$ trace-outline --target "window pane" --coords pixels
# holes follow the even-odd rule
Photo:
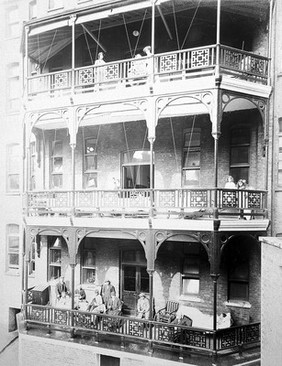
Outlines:
[[[195,167],[199,167],[200,165],[200,151],[186,151],[188,152],[184,152],[184,159],[183,166],[184,168]]]
[[[231,139],[231,143],[232,145],[236,145],[249,144],[250,142],[250,132],[249,128],[237,128],[232,130]]]
[[[183,278],[182,289],[183,287],[183,294],[199,294],[199,285],[200,281],[197,279],[193,279]]]
[[[199,180],[200,170],[198,169],[196,170],[184,170],[184,185],[193,185],[198,186],[199,184]]]
[[[150,151],[142,150],[138,150],[134,151],[128,151],[123,154],[123,163],[126,164],[150,164]]]
[[[86,266],[95,266],[95,255],[94,251],[84,251],[83,256],[83,265]]]
[[[85,142],[85,150],[86,154],[92,154],[96,152],[96,146],[97,140],[95,139],[87,139]]]
[[[55,188],[62,188],[62,179],[63,179],[62,175],[60,175],[56,174],[58,175],[53,175],[52,178],[52,187]]]
[[[97,155],[89,155],[91,156],[86,156],[85,159],[86,171],[95,170],[97,169]]]
[[[50,262],[52,263],[56,263],[60,264],[61,262],[61,250],[59,249],[50,249]]]
[[[55,279],[60,277],[61,275],[61,267],[50,266],[50,278],[54,278]]]
[[[140,268],[141,274],[141,286],[140,291],[143,292],[149,292],[149,276],[147,272],[146,268]]]
[[[82,273],[82,282],[85,283],[95,283],[95,269],[93,269],[83,268]]]
[[[126,266],[124,269],[124,290],[129,291],[136,291],[136,270],[135,266]]]
[[[8,233],[11,234],[18,234],[19,232],[19,226],[17,225],[12,225],[12,224],[8,226]]]
[[[19,255],[17,254],[9,254],[9,266],[11,266],[18,267],[19,265]]]
[[[14,175],[9,175],[8,178],[8,190],[19,190],[19,175],[17,174],[12,174]]]
[[[9,252],[18,252],[19,250],[19,237],[17,236],[18,237],[9,236],[8,243],[9,248]]]
[[[183,273],[186,274],[195,275],[199,275],[199,259],[200,258],[191,256],[192,257],[185,257],[183,265]]]
[[[53,156],[61,156],[63,152],[63,148],[62,141],[56,141],[54,142],[53,143]]]
[[[93,173],[89,174],[85,174],[85,179],[86,181],[85,186],[88,188],[97,188],[97,173]]]
[[[191,131],[185,133],[184,136],[184,146],[187,147],[191,147],[200,146],[200,132],[199,130],[197,131],[194,130],[193,132]]]
[[[243,164],[248,164],[249,160],[249,146],[245,147],[239,146],[241,147],[232,147],[231,150],[231,165]]]
[[[62,170],[63,158],[59,157],[57,157],[53,159],[53,173],[62,172]]]
[[[241,167],[237,167],[239,168],[230,168],[230,175],[234,178],[234,182],[238,182],[239,179],[245,179],[248,183],[249,179],[249,168]]]
[[[229,299],[234,300],[248,300],[248,284],[246,283],[240,283],[230,282],[229,286]]]

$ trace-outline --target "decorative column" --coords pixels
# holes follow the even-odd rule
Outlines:
[[[75,154],[76,144],[71,142],[70,144],[71,150],[71,160],[72,180],[72,184],[71,191],[72,189],[71,207],[72,215],[76,214],[75,213]]]
[[[72,95],[74,95],[75,81],[75,29],[76,15],[71,15],[69,21],[69,26],[73,27],[72,28],[72,78],[71,85]]]

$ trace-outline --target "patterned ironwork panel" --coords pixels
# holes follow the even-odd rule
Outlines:
[[[191,191],[190,194],[190,207],[207,207],[208,205],[208,198],[207,191]]]
[[[234,208],[238,207],[238,201],[236,191],[224,191],[226,192],[222,192],[222,198],[221,207],[234,207]]]
[[[167,341],[172,342],[174,339],[175,334],[174,329],[174,327],[173,327],[158,325],[157,327],[156,336],[157,340],[162,341]]]
[[[55,74],[53,77],[53,87],[54,89],[58,89],[66,87],[68,87],[68,74],[65,72],[60,72],[62,73]]]
[[[173,71],[177,71],[177,54],[173,54],[169,55],[165,55],[160,57],[160,72],[166,72]]]
[[[202,332],[193,330],[183,329],[179,329],[175,332],[174,337],[174,342],[192,346],[202,348],[207,348],[207,335]]]
[[[119,201],[118,192],[108,192],[104,191],[103,196],[103,201],[104,207],[118,207],[119,205],[118,206]]]
[[[159,206],[162,207],[170,207],[175,208],[176,204],[175,199],[175,192],[173,191],[160,191],[159,194]]]
[[[96,316],[90,313],[91,314],[87,314],[78,312],[74,318],[74,320],[75,326],[90,329],[97,329],[98,320]]]
[[[121,333],[120,330],[121,325],[122,327],[122,323],[121,319],[117,318],[108,317],[104,317],[102,320],[102,328],[105,332],[106,331],[117,333]]]
[[[247,193],[248,195],[247,200],[248,208],[262,208],[262,201],[261,203],[262,197],[260,193],[253,192],[249,192]]]
[[[253,325],[249,325],[244,328],[244,337],[243,341],[244,343],[248,343],[259,342],[260,338],[260,324],[251,324]]]
[[[79,85],[89,85],[94,83],[94,73],[93,68],[89,68],[87,69],[79,70]]]
[[[79,192],[78,201],[78,205],[85,207],[92,207],[93,205],[93,192]]]
[[[254,58],[252,56],[250,64],[251,72],[258,75],[262,76],[266,76],[265,73],[265,60]]]
[[[224,65],[229,67],[235,69],[239,70],[241,68],[242,54],[228,50],[225,50],[224,53],[223,59],[222,61]]]
[[[208,49],[204,49],[200,50],[196,50],[191,52],[191,68],[199,68],[205,66],[209,66],[210,62],[209,63],[210,54],[210,50]]]
[[[63,325],[70,325],[68,324],[69,316],[69,312],[65,310],[62,310],[54,309],[53,318],[53,323]]]
[[[28,318],[31,320],[39,321],[41,322],[45,322],[47,321],[46,310],[41,308],[31,307],[33,308],[29,308],[29,314]]]
[[[112,80],[119,79],[120,75],[119,74],[119,65],[117,64],[111,64],[113,65],[108,65],[104,70],[104,74],[105,80]]]
[[[137,320],[129,320],[127,326],[128,324],[128,334],[131,335],[138,337],[143,337],[144,335],[144,323],[140,322]]]
[[[63,193],[56,192],[52,201],[52,203],[54,207],[67,207],[69,206],[68,197],[69,197],[67,192],[61,192]]]
[[[234,329],[230,328],[223,331],[221,330],[218,336],[219,345],[219,349],[225,349],[230,347],[234,347],[238,345],[238,337],[237,330],[239,329]]]

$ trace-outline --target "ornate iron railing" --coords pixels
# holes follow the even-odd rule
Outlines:
[[[222,189],[202,189],[130,189],[108,190],[78,190],[74,192],[68,191],[54,191],[28,192],[25,197],[24,204],[27,215],[32,216],[51,214],[56,214],[67,215],[71,213],[76,215],[93,214],[97,214],[103,216],[103,213],[110,212],[113,216],[118,215],[134,215],[139,217],[147,213],[153,209],[155,215],[160,213],[179,214],[179,217],[184,217],[191,212],[199,211],[199,213],[212,215],[213,209],[217,208],[220,215],[236,215],[240,214],[254,218],[257,216],[264,217],[266,214],[266,191],[254,190]]]
[[[171,347],[171,346],[180,347],[184,349],[197,350],[208,352],[217,352],[229,349],[235,349],[244,345],[256,343],[260,341],[260,323],[256,323],[228,328],[215,331],[208,329],[204,329],[157,322],[128,317],[98,314],[76,310],[62,309],[39,305],[27,304],[25,311],[25,322],[28,327],[34,324],[48,326],[50,332],[52,327],[66,331],[81,333],[90,331],[96,337],[106,333],[114,335],[123,339],[126,338],[137,339],[149,342],[152,344],[159,344]]]
[[[76,93],[84,93],[88,91],[97,91],[111,89],[121,85],[125,87],[143,85],[147,82],[170,82],[174,80],[191,78],[196,71],[197,76],[214,73],[214,69],[216,65],[216,54],[219,49],[219,65],[222,73],[230,74],[234,77],[239,78],[258,83],[267,84],[268,76],[268,58],[248,52],[221,45],[218,48],[214,45],[201,47],[164,53],[138,59],[131,59],[109,62],[103,65],[95,66],[94,65],[72,69],[62,71],[31,76],[27,78],[27,93],[30,98],[38,94],[48,94],[54,97],[68,91],[73,91]]]

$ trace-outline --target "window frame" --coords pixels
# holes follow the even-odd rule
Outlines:
[[[20,66],[19,62],[12,62],[7,65],[7,95],[6,99],[7,111],[9,113],[18,113],[20,109]],[[16,95],[15,96],[13,95],[14,91],[16,91]],[[12,85],[15,84],[17,85]]]
[[[181,274],[181,296],[194,297],[198,297],[200,294],[200,248],[198,243],[190,243],[193,245],[186,246],[188,245],[184,245],[183,254]],[[196,279],[198,288],[197,291],[185,292],[184,293],[185,289],[184,282],[186,280],[190,280],[195,281]],[[185,268],[190,260],[193,265],[197,264],[197,272],[193,271],[185,270]]]
[[[50,189],[55,190],[59,189],[59,190],[63,188],[63,166],[64,162],[63,149],[63,140],[56,139],[56,140],[51,141],[51,146],[50,165]],[[61,162],[61,167],[59,171],[56,171],[55,164],[54,165],[55,159],[61,159],[62,163]],[[61,143],[61,150],[62,148],[61,154],[59,154],[55,153],[55,147],[56,143]],[[60,176],[61,178],[61,182],[60,186],[55,186],[54,182],[54,178]]]
[[[6,229],[6,235],[7,255],[7,269],[6,267],[7,272],[18,272],[20,267],[20,227],[18,224],[12,223],[11,224],[7,224]],[[16,240],[18,244],[16,249],[11,251],[10,246],[10,239],[12,238],[16,239]],[[10,256],[12,255],[15,256],[15,254],[18,258],[18,264],[11,264]],[[11,232],[11,227],[17,228],[17,232]]]
[[[47,259],[48,271],[48,280],[56,279],[60,277],[62,272],[62,265],[61,267],[62,259],[62,249],[57,247],[54,247],[55,242],[56,244],[57,237],[53,238],[52,237],[52,242],[48,244],[48,255]],[[56,261],[52,261],[52,258],[54,258],[55,253],[59,254],[57,256],[58,259]],[[57,275],[52,275],[55,274]]]
[[[16,38],[20,37],[20,25],[19,12],[19,8],[17,5],[13,5],[6,9],[6,38]],[[10,21],[12,17],[13,19],[15,18],[13,16],[15,11],[17,15],[16,18],[16,20]],[[14,31],[13,27],[16,26],[15,30]],[[17,28],[18,26],[18,30]]]
[[[230,131],[230,153],[229,170],[229,174],[233,177],[236,182],[240,179],[244,179],[248,182],[249,182],[250,160],[251,137],[251,128],[248,126],[235,126],[237,127],[233,127]],[[248,161],[246,162],[238,162],[236,163],[232,162],[232,153],[234,150],[240,148],[247,148],[248,157]],[[234,131],[237,130],[244,130],[248,132],[249,137],[248,142],[232,142],[232,136],[234,136]],[[235,171],[241,169],[246,169],[247,171],[247,175],[235,173]],[[244,132],[244,137],[248,134]]]
[[[48,11],[51,11],[60,9],[64,8],[64,0],[48,0]],[[54,2],[54,4],[52,7],[52,2]],[[57,1],[60,4],[56,4]]]
[[[98,160],[97,145],[98,141],[97,137],[92,136],[88,136],[83,138],[83,185],[85,189],[97,189],[98,185]],[[88,158],[93,156],[95,160],[96,157],[96,169],[87,169],[87,158]],[[94,152],[87,152],[87,141],[89,141],[90,140],[94,140],[95,142],[95,147]],[[88,185],[88,184],[92,178],[95,181],[94,185]]]
[[[80,283],[83,284],[94,284],[96,280],[97,273],[96,256],[96,251],[94,245],[93,247],[93,242],[92,242],[87,238],[85,238],[81,245],[80,256],[81,271],[80,276]],[[88,258],[87,254],[91,252],[91,256],[94,262],[93,264],[85,263]],[[92,270],[92,277],[90,277],[89,281],[88,278],[87,273],[90,271],[90,274]],[[94,278],[93,275],[93,271],[94,273]]]
[[[184,187],[198,187],[200,184],[201,157],[201,128],[195,127],[197,128],[188,128],[184,129],[183,134],[183,139],[182,160],[182,183]],[[186,164],[188,160],[189,153],[193,154],[198,153],[199,155],[199,162],[196,166],[194,162],[190,164]],[[197,178],[194,183],[189,184],[189,179],[185,177],[187,174],[187,172],[194,172],[196,176],[197,174]],[[186,138],[186,134],[190,134],[189,143],[187,144]],[[196,137],[196,140],[193,144],[193,134],[195,133],[194,137]],[[199,134],[199,140],[197,144],[197,134]]]
[[[29,18],[30,20],[38,18],[37,17],[37,0],[30,0],[29,3]]]
[[[249,261],[247,260],[240,260],[240,265],[245,264],[247,268],[247,274],[246,278],[242,278],[234,276],[231,275],[231,269],[228,270],[228,301],[249,301],[249,297],[250,275]],[[235,297],[231,295],[231,291],[235,291],[231,289],[232,288],[230,287],[235,285],[245,285],[246,289],[245,294],[246,292],[246,296],[242,297],[237,296]]]
[[[16,143],[11,143],[13,144],[8,144],[6,148],[7,153],[6,172],[6,189],[7,193],[12,194],[19,194],[20,192],[20,144]],[[16,175],[18,183],[18,188],[11,188],[11,181],[10,177],[11,177]],[[13,152],[13,148],[17,147],[18,153]],[[17,159],[16,164],[15,163],[15,159]]]

